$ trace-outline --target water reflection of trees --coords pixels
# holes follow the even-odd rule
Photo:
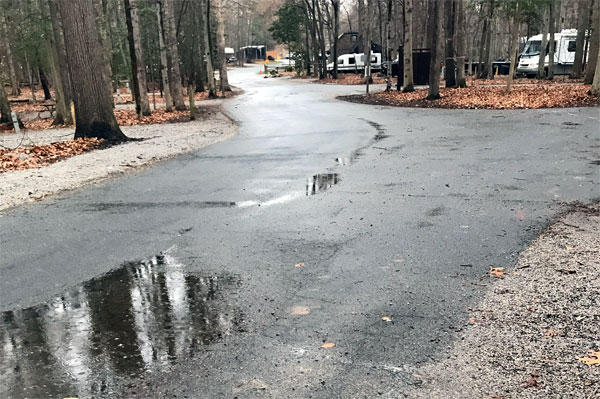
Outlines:
[[[192,357],[200,347],[229,332],[234,322],[233,312],[224,301],[222,291],[233,287],[236,282],[232,276],[216,275],[185,274],[183,266],[169,256],[158,256],[147,262],[127,264],[101,277],[90,281],[42,305],[19,311],[3,313],[0,325],[0,396],[5,397],[76,395],[83,396],[106,394],[125,381],[159,370],[176,361]]]
[[[322,191],[326,190],[339,182],[339,177],[337,173],[331,173],[329,174],[318,174],[313,176],[307,180],[306,187],[306,196],[314,195]]]

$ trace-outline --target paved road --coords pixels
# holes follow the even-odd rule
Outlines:
[[[419,384],[417,368],[442,356],[466,321],[467,311],[488,288],[488,267],[510,267],[521,249],[569,202],[599,198],[600,139],[597,109],[493,111],[418,110],[367,106],[336,101],[334,96],[354,92],[359,88],[326,86],[291,80],[262,79],[254,68],[232,70],[231,81],[246,91],[225,106],[241,126],[239,137],[125,177],[6,212],[0,217],[0,330],[0,397],[121,395],[195,397],[401,397]]]

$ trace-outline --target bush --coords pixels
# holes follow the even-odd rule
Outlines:
[[[277,75],[278,72],[274,69],[270,71],[269,70],[270,75]]]
[[[287,72],[292,72],[294,71],[294,67],[290,66],[287,66],[285,70]]]

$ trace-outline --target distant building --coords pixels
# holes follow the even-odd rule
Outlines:
[[[263,45],[257,45],[255,46],[249,46],[241,47],[238,52],[238,59],[247,62],[253,62],[257,60],[266,60],[267,55],[266,52],[266,47]]]

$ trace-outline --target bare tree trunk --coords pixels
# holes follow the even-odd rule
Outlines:
[[[5,88],[4,82],[2,78],[2,74],[0,72],[0,123],[7,123],[11,122],[11,112],[12,112]]]
[[[106,91],[112,97],[113,90],[112,89],[112,75],[113,77],[111,60],[112,52],[112,44],[108,33],[107,22],[101,2],[98,0],[92,0],[92,7],[94,11],[96,25],[99,35],[100,43],[103,51],[101,51],[102,69],[104,74],[106,75],[105,79],[107,83]]]
[[[212,62],[212,55],[209,37],[210,33],[210,0],[205,0],[205,7],[207,8],[201,7],[204,9],[203,22],[202,26],[203,30],[204,50],[204,59],[206,66],[209,95],[212,98],[217,97],[217,92],[215,79],[214,74],[214,70]]]
[[[414,91],[413,60],[413,0],[404,0],[403,5],[403,14],[404,18],[403,29],[403,68],[404,72],[403,81],[403,92],[410,92]]]
[[[338,78],[338,64],[337,60],[338,56],[338,47],[339,25],[339,18],[340,4],[340,0],[331,0],[333,9],[333,15],[334,13],[333,20],[334,27],[333,56],[333,78],[336,79]]]
[[[596,96],[600,96],[600,52],[598,52],[596,58],[596,62],[595,71],[592,84],[590,91],[591,94]],[[600,31],[599,33],[597,28],[594,33],[596,36],[600,36]]]
[[[549,59],[547,79],[553,80],[554,76],[554,64],[555,52],[556,48],[555,43],[556,9],[560,10],[560,4],[556,5],[556,0],[551,0],[549,7],[550,8],[549,15],[549,30],[550,36],[549,40],[550,44],[549,51]]]
[[[446,20],[445,21],[445,86],[448,88],[452,88],[456,87],[456,64],[454,43],[455,29],[455,20],[456,12],[455,8],[456,2],[455,0],[445,0],[444,8]]]
[[[371,0],[367,0],[366,5],[366,24],[365,28],[367,35],[366,41],[367,45],[364,52],[365,56],[365,65],[366,87],[366,93],[369,94],[369,86],[372,80],[371,73],[371,38],[370,34],[371,16]]]
[[[466,40],[466,13],[465,6],[466,8],[465,0],[457,0],[457,32],[456,38],[457,44],[456,50],[457,56],[456,58],[457,62],[456,85],[461,88],[467,87],[465,73]]]
[[[544,9],[542,40],[541,44],[538,65],[537,79],[545,79],[545,68],[546,48],[548,44],[549,22],[549,13],[547,9]]]
[[[227,91],[231,91],[228,80],[225,52],[225,8],[223,2],[225,0],[215,0],[215,15],[217,19],[217,28],[216,32],[217,46],[219,70],[221,91],[224,93]]]
[[[76,124],[75,138],[88,137],[96,137],[111,141],[123,141],[128,138],[121,132],[114,115],[112,97],[109,97],[106,88],[108,84],[104,73],[97,73],[97,67],[102,64],[102,50],[95,22],[94,12],[87,0],[59,0],[60,10],[63,24],[65,44],[66,48],[75,104]]]
[[[167,52],[167,58],[169,85],[174,105],[176,110],[186,110],[183,94],[183,90],[181,80],[181,76],[179,63],[178,46],[176,34],[176,29],[173,4],[171,0],[160,0],[163,17],[163,30],[165,37],[164,36]]]
[[[434,0],[429,3],[429,35],[431,42],[431,57],[429,75],[429,92],[427,98],[432,100],[440,98],[439,90],[441,70],[440,65],[442,57],[442,50],[441,46],[442,36],[442,15],[440,2]]]
[[[492,37],[495,6],[495,0],[489,0],[489,1],[486,19],[485,42],[485,46],[484,59],[479,61],[484,61],[482,72],[480,76],[487,79],[493,79],[493,67],[491,61],[493,57],[492,44],[493,39]]]
[[[581,78],[583,71],[583,59],[585,43],[585,34],[589,24],[590,16],[590,0],[579,0],[578,13],[578,23],[576,41],[576,48],[573,67],[571,77],[576,79]]]
[[[48,3],[53,34],[51,58],[51,68],[53,68],[53,78],[57,107],[56,115],[53,124],[57,124],[72,125],[74,121],[71,111],[72,99],[72,93],[70,79],[66,57],[64,38],[60,22],[60,16],[56,0],[49,0]]]
[[[594,4],[592,16],[592,28],[589,46],[589,61],[585,71],[584,84],[593,84],[595,72],[597,70],[597,66],[599,53],[600,39],[600,0],[594,0]]]
[[[156,7],[158,27],[158,31],[160,54],[160,74],[162,82],[166,111],[171,113],[173,110],[173,101],[172,99],[169,81],[167,52],[164,39],[164,28],[163,30],[164,23],[160,0],[157,0]]]
[[[139,119],[143,117],[151,114],[147,90],[147,81],[141,41],[140,23],[137,11],[137,0],[124,0],[125,4],[126,18],[128,33],[128,39],[130,52],[133,89],[133,95],[136,106],[136,112]]]
[[[507,79],[507,91],[510,92],[512,86],[515,69],[517,61],[517,56],[519,43],[520,23],[520,14],[519,3],[517,0],[515,7],[512,24],[511,35],[510,65],[509,72]]]
[[[387,5],[387,11],[386,34],[386,52],[385,56],[387,64],[386,73],[386,92],[390,92],[392,87],[392,50],[390,46],[391,36],[392,22],[393,0],[388,0]]]
[[[13,53],[11,48],[10,39],[8,33],[7,25],[6,20],[4,13],[0,13],[0,20],[4,45],[6,56],[7,63],[9,68],[8,74],[11,82],[11,95],[17,96],[21,94],[19,82],[16,73],[16,69],[14,64]]]
[[[35,94],[35,83],[33,77],[33,71],[30,65],[28,58],[27,53],[25,53],[25,67],[28,73],[28,77],[30,89],[32,97],[32,102],[36,105],[37,101]]]

